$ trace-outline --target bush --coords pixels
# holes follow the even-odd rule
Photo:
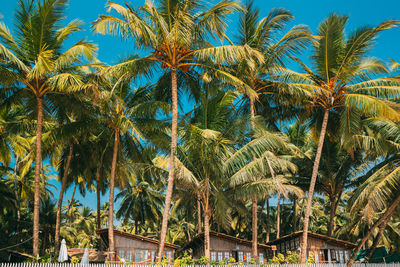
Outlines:
[[[70,261],[72,265],[73,264],[78,264],[79,263],[79,259],[75,256],[73,256]]]
[[[311,253],[307,259],[306,262],[308,264],[314,264],[315,262],[315,257],[314,252],[311,252]]]
[[[287,254],[287,262],[291,264],[297,264],[299,261],[299,254],[296,252],[288,251]]]
[[[197,264],[202,265],[207,265],[209,263],[209,259],[207,257],[203,256],[197,260]]]
[[[183,256],[179,258],[178,258],[175,260],[173,265],[176,267],[182,265],[193,265],[194,262],[191,255],[188,255],[188,254],[186,251]]]
[[[277,255],[273,257],[272,262],[274,264],[282,264],[286,263],[286,261],[284,255],[280,253],[277,254]]]

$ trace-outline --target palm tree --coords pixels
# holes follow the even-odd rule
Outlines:
[[[155,187],[145,180],[143,176],[138,176],[140,177],[136,177],[136,181],[130,183],[116,196],[116,200],[122,198],[120,208],[116,214],[118,219],[123,218],[123,222],[127,222],[131,218],[134,222],[134,227],[135,233],[138,233],[138,228],[140,225],[144,225],[147,220],[159,221],[160,216],[160,212],[163,202],[163,194],[151,187]]]
[[[345,26],[349,17],[333,14],[320,24],[318,32],[318,39],[315,43],[312,59],[315,67],[315,72],[299,61],[305,73],[298,73],[282,69],[279,78],[283,81],[281,90],[285,90],[293,96],[294,102],[303,101],[305,110],[311,111],[318,124],[314,129],[315,135],[319,137],[313,168],[304,220],[304,224],[300,262],[304,263],[306,259],[308,230],[311,207],[325,135],[327,130],[329,114],[334,114],[340,121],[335,123],[340,127],[336,134],[340,135],[341,145],[349,150],[353,147],[352,135],[358,132],[360,116],[381,116],[391,119],[399,119],[399,114],[387,100],[399,95],[398,86],[398,80],[391,78],[382,78],[370,79],[373,75],[388,73],[384,64],[376,58],[367,58],[367,52],[372,46],[379,32],[394,27],[397,22],[390,20],[384,22],[376,27],[364,27],[352,32],[346,39],[345,34]]]
[[[278,65],[283,65],[285,61],[289,56],[299,52],[310,41],[310,32],[303,26],[295,26],[279,39],[275,39],[283,30],[286,25],[294,17],[287,10],[281,9],[275,9],[271,10],[267,17],[261,18],[259,14],[260,10],[253,8],[253,1],[247,1],[245,9],[241,14],[240,18],[239,35],[238,44],[248,46],[264,55],[264,62],[258,64],[251,58],[247,58],[234,65],[234,69],[233,73],[240,79],[241,83],[236,85],[243,94],[245,99],[249,102],[248,106],[251,119],[256,116],[256,107],[255,102],[261,92],[273,92],[267,87],[271,87],[270,83],[268,79],[271,74],[270,69]],[[256,197],[252,200],[253,234],[253,242],[252,253],[254,258],[257,258],[257,202]],[[277,121],[278,117],[268,113],[268,118],[272,118],[273,124]],[[273,98],[281,97],[277,94],[264,103],[273,102]],[[250,125],[254,129],[254,122]]]
[[[163,253],[167,228],[169,212],[172,196],[174,177],[174,157],[177,145],[178,99],[178,77],[187,78],[197,69],[209,68],[215,70],[214,64],[221,64],[245,57],[256,57],[262,61],[262,57],[247,46],[236,46],[232,45],[217,47],[213,47],[207,38],[218,38],[222,41],[225,37],[226,23],[226,16],[241,8],[235,1],[222,1],[210,7],[197,0],[181,0],[177,1],[163,0],[156,7],[151,1],[136,10],[129,3],[124,7],[111,1],[107,3],[109,10],[115,10],[122,18],[115,17],[108,15],[101,15],[93,25],[96,32],[103,33],[112,33],[120,36],[124,39],[133,38],[139,47],[143,47],[152,50],[151,54],[145,58],[128,61],[118,66],[129,66],[141,61],[141,67],[150,65],[159,66],[164,70],[169,70],[170,77],[166,80],[170,82],[171,89],[172,109],[171,144],[170,149],[170,165],[160,238],[160,243],[157,258],[161,259]],[[237,80],[233,76],[217,68],[218,75],[228,80]],[[209,64],[210,60],[213,64]]]
[[[20,0],[16,14],[16,33],[14,37],[4,24],[0,25],[1,38],[0,49],[3,76],[2,74],[1,81],[13,96],[20,99],[25,96],[29,97],[31,105],[36,105],[37,110],[36,143],[35,168],[35,187],[33,233],[33,255],[37,256],[39,252],[39,189],[42,160],[42,148],[43,106],[47,103],[46,95],[56,92],[68,93],[79,89],[81,84],[80,78],[73,72],[83,57],[91,60],[96,50],[96,46],[83,40],[76,43],[67,49],[62,48],[65,42],[71,34],[81,30],[79,21],[74,21],[63,28],[59,26],[64,16],[66,1],[62,0],[53,0],[37,1],[31,0],[26,3]]]
[[[391,121],[379,119],[367,120],[367,127],[369,130],[369,136],[364,135],[356,136],[360,142],[362,147],[370,152],[371,156],[375,158],[380,155],[385,158],[362,177],[360,179],[364,180],[358,188],[354,192],[352,197],[349,202],[349,209],[352,215],[359,213],[365,217],[369,217],[373,219],[373,214],[381,213],[372,226],[368,227],[368,230],[359,243],[348,263],[348,267],[353,264],[356,256],[365,243],[372,235],[376,228],[380,227],[374,245],[376,246],[396,209],[400,204],[400,195],[399,186],[400,184],[398,147],[399,141],[399,124]]]
[[[145,86],[132,91],[130,84],[138,77],[138,73],[127,72],[126,68],[118,68],[119,72],[115,71],[114,67],[104,68],[100,73],[94,75],[90,72],[91,78],[88,83],[88,85],[94,93],[94,97],[98,101],[100,112],[105,123],[109,128],[110,134],[113,138],[112,147],[113,148],[109,186],[110,190],[109,197],[109,215],[108,219],[109,237],[109,249],[111,261],[115,256],[113,223],[114,217],[114,198],[115,178],[117,173],[119,177],[119,185],[123,185],[131,175],[132,171],[129,167],[132,162],[126,161],[126,157],[131,157],[134,162],[142,162],[141,154],[142,146],[141,141],[145,140],[156,125],[153,118],[161,107],[165,112],[169,109],[165,104],[153,101],[149,88]],[[125,181],[121,180],[125,177]]]
[[[254,260],[258,258],[257,247],[258,238],[257,231],[257,200],[267,198],[277,192],[278,196],[282,193],[286,195],[286,191],[294,192],[300,196],[302,191],[295,186],[290,185],[289,181],[283,178],[282,175],[296,172],[296,166],[291,163],[289,159],[277,154],[280,152],[290,152],[290,145],[287,145],[287,140],[281,133],[272,133],[266,129],[265,123],[261,117],[252,117],[253,136],[251,141],[233,154],[226,163],[226,170],[232,175],[230,179],[230,186],[235,188],[235,195],[238,196],[242,195],[246,198],[251,197],[252,207],[252,252]],[[279,220],[277,224],[279,230]],[[279,172],[280,176],[275,175]]]

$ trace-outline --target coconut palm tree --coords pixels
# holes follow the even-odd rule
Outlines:
[[[119,72],[117,72],[113,69],[111,73],[109,67],[96,74],[91,73],[87,74],[92,76],[89,80],[87,85],[94,93],[94,99],[97,99],[102,119],[109,129],[110,135],[114,138],[111,146],[113,149],[110,175],[109,182],[110,193],[109,198],[109,215],[108,219],[109,237],[110,242],[109,246],[111,261],[115,256],[115,252],[113,232],[114,208],[114,199],[115,177],[118,175],[117,185],[123,186],[132,175],[132,165],[128,158],[130,158],[135,162],[144,162],[141,153],[142,149],[142,143],[157,126],[154,122],[154,115],[162,108],[165,112],[169,109],[167,104],[153,101],[149,88],[145,86],[132,90],[130,86],[138,76],[137,72],[128,71],[124,68],[118,68]]]
[[[279,133],[273,133],[267,130],[265,126],[265,121],[260,117],[252,117],[252,123],[253,133],[252,140],[237,151],[230,157],[226,163],[227,172],[231,175],[230,181],[230,186],[235,188],[235,196],[242,196],[245,198],[251,197],[252,205],[252,255],[254,259],[258,259],[257,246],[258,239],[257,230],[257,201],[261,199],[265,199],[276,193],[280,194],[289,191],[300,196],[302,195],[301,190],[295,186],[290,185],[289,181],[281,176],[296,172],[297,167],[287,157],[277,154],[280,152],[290,152],[290,148],[285,137]],[[279,227],[279,221],[277,225]]]
[[[35,176],[35,197],[33,227],[33,255],[37,256],[39,252],[39,187],[42,159],[42,132],[44,111],[44,106],[48,100],[46,96],[51,93],[68,93],[80,89],[81,83],[79,76],[74,71],[84,58],[91,60],[96,50],[96,46],[84,40],[78,42],[66,49],[63,46],[65,42],[73,33],[81,30],[79,21],[73,21],[65,27],[59,26],[63,19],[66,5],[66,1],[62,0],[30,1],[25,2],[21,0],[18,4],[15,20],[15,32],[14,37],[4,23],[0,24],[0,36],[1,72],[5,74],[1,76],[1,82],[4,86],[3,90],[7,90],[14,99],[21,100],[27,96],[27,103],[36,108],[37,121],[36,134]]]
[[[137,45],[150,50],[152,54],[138,60],[142,61],[141,66],[153,65],[169,71],[172,105],[172,118],[170,156],[170,167],[161,229],[159,250],[157,257],[161,259],[164,248],[170,205],[172,196],[174,176],[174,157],[177,145],[178,101],[178,77],[188,78],[192,73],[196,73],[196,69],[215,69],[220,78],[236,81],[235,77],[215,67],[215,64],[224,64],[228,62],[233,62],[237,59],[250,56],[262,61],[262,56],[254,52],[247,46],[236,46],[232,45],[216,47],[212,46],[210,38],[222,40],[226,38],[225,32],[226,26],[226,16],[241,8],[235,1],[222,1],[212,6],[206,5],[197,0],[182,0],[176,1],[162,0],[156,5],[149,1],[143,6],[135,9],[127,3],[125,7],[112,2],[107,2],[108,10],[115,10],[121,18],[102,14],[93,26],[96,32],[103,33],[112,33],[120,36],[124,39],[133,38]],[[128,61],[116,66],[116,68],[138,63],[134,61]]]
[[[323,145],[327,129],[329,116],[336,117],[339,121],[334,123],[340,127],[335,134],[340,135],[341,145],[350,151],[354,145],[354,140],[350,137],[360,130],[360,116],[381,116],[391,119],[399,119],[400,115],[393,107],[392,103],[387,100],[393,97],[398,97],[399,93],[398,87],[399,83],[397,79],[390,78],[380,78],[372,79],[373,75],[387,74],[388,70],[382,62],[375,58],[368,58],[367,54],[380,32],[395,26],[397,22],[390,20],[384,22],[376,27],[364,27],[350,33],[346,39],[345,34],[345,26],[349,17],[332,14],[319,25],[318,32],[318,38],[314,45],[312,60],[315,72],[299,61],[305,73],[298,73],[284,69],[281,70],[279,78],[282,82],[281,92],[287,90],[293,97],[293,103],[303,102],[305,109],[313,113],[307,113],[314,116],[314,121],[318,122],[314,129],[315,136],[319,137],[308,193],[308,200],[304,220],[303,241],[301,245],[301,253],[300,262],[304,263],[306,259],[308,230],[312,199],[316,182]]]
[[[358,188],[354,192],[352,197],[349,202],[349,209],[352,214],[359,214],[371,221],[375,220],[373,214],[381,214],[369,228],[367,232],[360,241],[348,263],[348,267],[354,263],[355,257],[367,241],[378,227],[380,228],[377,235],[374,245],[376,246],[396,209],[400,204],[400,193],[399,188],[400,182],[399,169],[399,158],[398,154],[399,148],[399,124],[388,120],[376,119],[367,120],[367,129],[369,129],[369,136],[361,135],[356,137],[364,149],[368,149],[374,157],[379,156],[384,157],[382,161],[360,178],[364,180]]]
[[[260,18],[260,11],[253,6],[253,1],[247,1],[245,9],[241,14],[238,40],[238,44],[248,46],[264,55],[264,62],[259,63],[250,58],[246,58],[236,64],[232,72],[240,79],[241,83],[235,85],[243,94],[245,102],[248,102],[248,107],[251,119],[256,116],[257,110],[255,103],[258,99],[259,95],[268,92],[269,94],[269,99],[263,99],[263,104],[269,106],[281,96],[269,88],[271,85],[268,80],[271,73],[270,68],[274,69],[275,65],[283,65],[289,56],[300,52],[306,46],[310,39],[310,32],[303,26],[295,26],[280,38],[276,39],[283,31],[287,23],[293,19],[293,15],[288,11],[283,9],[275,9],[271,10],[267,17]],[[253,257],[257,258],[257,201],[255,197],[252,201],[253,225]],[[266,111],[270,124],[274,125],[278,119],[277,114],[268,114]]]

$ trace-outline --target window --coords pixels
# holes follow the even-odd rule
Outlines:
[[[244,260],[243,257],[243,252],[241,251],[239,251],[238,254],[239,261],[243,261]]]
[[[156,252],[155,251],[151,251],[151,262],[154,263],[156,256]]]
[[[300,247],[300,238],[298,237],[295,239],[296,247]]]
[[[248,252],[246,254],[246,262],[249,263],[251,258],[251,254],[252,253]]]
[[[224,257],[225,259],[229,259],[230,257],[230,253],[229,252],[225,252],[225,256]]]
[[[124,259],[124,252],[126,251],[122,250],[119,250],[118,252],[118,256],[121,260]]]
[[[172,252],[171,251],[167,251],[166,254],[166,258],[170,259],[171,261],[172,259]]]
[[[135,258],[135,262],[141,262],[141,250],[139,249],[136,250]]]
[[[219,251],[221,252],[218,252],[218,261],[222,261],[223,259],[223,252]]]
[[[341,250],[339,251],[340,259],[340,263],[345,263],[344,255],[343,250]]]
[[[349,258],[349,251],[346,250],[345,253],[345,261],[347,262]]]
[[[336,253],[334,249],[332,249],[330,250],[331,256],[331,262],[335,263],[336,261]]]
[[[148,252],[149,254],[148,250],[142,250],[142,261],[147,261],[148,259]]]
[[[215,263],[216,259],[216,253],[217,252],[213,251],[211,253],[211,262],[213,262],[214,261]]]
[[[261,264],[264,263],[264,257],[263,253],[259,253],[259,260]]]
[[[132,251],[130,250],[126,251],[126,253],[125,260],[128,261],[132,261],[133,259],[132,255]]]
[[[315,251],[315,263],[319,263],[319,251],[317,251],[319,250]]]

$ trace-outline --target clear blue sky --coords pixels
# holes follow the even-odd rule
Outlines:
[[[368,25],[376,25],[385,20],[390,19],[396,19],[400,20],[400,1],[398,0],[325,0],[255,0],[255,4],[261,9],[261,15],[267,15],[271,8],[276,7],[281,7],[289,10],[295,15],[295,20],[291,25],[300,24],[306,24],[315,34],[318,24],[332,12],[350,16],[350,18],[347,29],[351,30],[359,26]],[[90,32],[90,23],[96,19],[98,15],[106,13],[105,6],[106,1],[102,0],[70,0],[66,21],[70,21],[77,18],[81,20],[85,23],[84,27],[86,31],[75,36],[74,42],[84,37],[99,45],[99,52],[98,57],[100,60],[110,64],[117,62],[119,58],[123,57],[135,52],[134,45],[130,42],[122,42],[117,37],[97,35]],[[381,34],[374,49],[371,51],[371,55],[387,61],[391,58],[400,61],[399,47],[400,39],[400,28],[395,28],[387,31]],[[0,12],[3,16],[3,20],[11,29],[13,19],[14,11],[17,4],[17,0],[1,0]],[[83,204],[96,209],[95,193],[88,193],[84,199],[78,192],[77,197]],[[237,21],[235,17],[232,17],[229,23],[230,27],[228,32],[228,36],[236,31]],[[135,6],[141,5],[146,1],[142,0],[132,0]],[[70,198],[72,191],[72,187],[67,191],[65,199]],[[108,194],[102,198],[102,203],[108,200]],[[123,4],[126,1],[114,0],[115,2]],[[310,55],[306,50],[304,56]],[[59,196],[57,192],[54,192],[55,196]],[[54,181],[58,188],[58,183]]]

